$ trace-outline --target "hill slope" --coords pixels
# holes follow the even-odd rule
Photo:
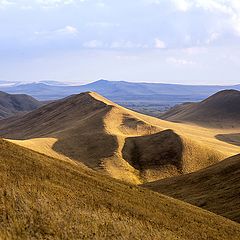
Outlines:
[[[1,214],[0,229],[0,236],[4,239],[172,239],[238,239],[240,232],[240,225],[224,218],[174,199],[169,198],[150,191],[123,184],[94,172],[83,168],[78,164],[71,162],[67,162],[47,157],[0,139],[0,178],[1,184],[0,193],[0,210]]]
[[[177,133],[172,130],[167,130],[171,125],[164,126],[164,122],[160,120],[133,112],[113,103],[99,95],[95,93],[84,93],[61,100],[55,102],[36,110],[22,117],[8,121],[1,121],[0,135],[6,138],[24,141],[14,141],[19,144],[54,157],[65,157],[79,161],[94,169],[106,172],[113,177],[134,183],[139,183],[156,180],[165,177],[178,175],[195,171],[213,164],[223,159],[225,155],[208,147],[208,146],[196,141],[191,137]]]
[[[186,175],[146,184],[145,187],[149,188],[151,189],[185,201],[208,210],[224,216],[236,221],[240,223],[240,155],[237,155],[210,167],[191,174]]]
[[[195,123],[206,126],[227,128],[238,127],[240,126],[240,91],[234,90],[226,90],[217,93],[203,101],[199,103],[194,103],[184,104],[174,108],[160,117],[163,119],[172,121],[183,122],[188,122]]]
[[[0,119],[6,118],[10,117],[14,115],[26,113],[28,112],[36,109],[43,105],[44,104],[40,102],[30,96],[22,94],[18,94],[14,95],[8,94],[4,92],[0,92]]]

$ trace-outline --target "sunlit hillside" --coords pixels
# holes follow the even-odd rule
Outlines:
[[[57,157],[63,159],[71,159],[79,161],[89,167],[106,173],[115,178],[137,184],[160,179],[165,177],[174,176],[196,171],[218,162],[229,156],[236,154],[238,151],[238,147],[219,140],[214,136],[220,133],[227,133],[229,130],[208,129],[185,124],[180,124],[168,122],[131,111],[112,102],[95,93],[84,93],[54,102],[32,112],[22,117],[9,120],[5,120],[1,121],[0,132],[1,136],[11,139],[16,143],[53,157]]]

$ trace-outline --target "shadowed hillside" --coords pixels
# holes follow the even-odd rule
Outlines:
[[[14,95],[8,94],[4,92],[0,92],[0,119],[7,118],[12,116],[26,113],[36,109],[43,105],[44,104],[40,102],[30,96],[22,94],[16,94]]]
[[[89,170],[71,161],[63,161],[45,156],[0,139],[0,178],[1,184],[0,193],[0,235],[2,239],[164,239],[168,240],[179,239],[222,239],[237,240],[240,234],[240,225],[224,218],[190,205],[150,191],[124,184]]]
[[[161,178],[168,177],[172,175],[178,175],[196,171],[197,169],[201,169],[218,162],[222,155],[219,153],[202,146],[184,137],[180,136],[171,130],[166,130],[155,134],[137,137],[133,137],[127,138],[123,150],[123,157],[136,169],[140,170],[141,178],[148,182],[151,179],[157,178],[159,172],[161,172]]]
[[[236,221],[240,223],[240,155],[237,155],[210,167],[188,175],[171,178],[146,184],[144,186],[151,189],[185,201],[208,210],[224,216]]]
[[[240,133],[231,133],[229,134],[220,134],[216,135],[216,138],[221,141],[225,142],[238,146],[240,146]]]
[[[54,157],[68,158],[80,161],[91,168],[106,172],[113,177],[119,179],[133,183],[141,183],[145,181],[151,181],[163,178],[167,176],[172,176],[195,171],[224,159],[224,154],[212,149],[205,145],[187,136],[178,134],[171,131],[165,136],[167,132],[162,132],[164,129],[172,127],[168,124],[167,128],[161,120],[136,113],[113,103],[99,95],[95,93],[83,93],[52,103],[15,120],[7,121],[1,121],[1,128],[0,133],[3,137],[22,141],[13,141],[19,144]],[[175,160],[171,158],[178,152]],[[136,154],[140,154],[141,158],[136,158]],[[138,147],[143,152],[138,152]]]
[[[226,90],[217,93],[205,100],[199,103],[190,103],[181,105],[174,108],[160,117],[170,121],[181,122],[187,122],[196,123],[200,125],[214,127],[231,128],[240,126],[240,91],[234,90]]]

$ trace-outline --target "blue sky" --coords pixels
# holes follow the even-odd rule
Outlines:
[[[83,83],[89,82],[102,78],[112,80],[182,83],[187,84],[231,84],[240,83],[240,0],[234,0],[82,0],[0,0],[0,80],[27,81],[54,80]]]

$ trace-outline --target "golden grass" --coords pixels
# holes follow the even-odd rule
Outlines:
[[[225,128],[232,129],[240,126],[239,121],[240,123],[240,110],[239,106],[240,100],[240,91],[234,90],[223,90],[198,103],[193,103],[183,104],[175,107],[161,116],[162,118],[170,121],[181,122],[187,123],[185,122],[195,123],[199,125],[204,126],[208,128]]]
[[[134,239],[164,239],[168,240],[181,239],[191,240],[208,239],[226,239],[230,240],[239,239],[240,231],[240,225],[224,218],[182,202],[135,186],[127,185],[85,168],[71,161],[63,161],[45,156],[0,139],[0,179],[1,183],[0,194],[0,239],[7,239]]]
[[[226,134],[231,130],[217,129],[210,129],[199,127],[192,125],[172,123],[138,113],[124,108],[104,98],[96,93],[85,93],[52,103],[15,120],[7,121],[1,121],[0,135],[6,138],[12,139],[16,143],[52,157],[56,157],[62,159],[72,159],[83,163],[89,167],[106,173],[115,178],[136,184],[159,179],[169,176],[174,176],[195,171],[228,157],[238,153],[238,147],[216,139],[216,134]],[[172,129],[176,135],[175,140],[173,138],[171,149],[168,145],[168,141],[161,141],[164,130]],[[132,161],[136,148],[140,148],[143,153],[148,151],[148,155],[141,153],[142,159],[139,160],[148,163],[146,164],[136,163]],[[178,156],[177,163],[172,163],[172,155],[178,151]],[[166,153],[165,156],[159,155],[160,151]],[[157,140],[155,134],[160,134]],[[143,139],[148,139],[145,143]],[[152,142],[151,147],[148,143]]]
[[[165,179],[163,180],[145,184],[144,187],[148,188],[190,203],[239,222],[240,222],[240,155],[237,155],[212,166],[194,173],[172,178]]]

